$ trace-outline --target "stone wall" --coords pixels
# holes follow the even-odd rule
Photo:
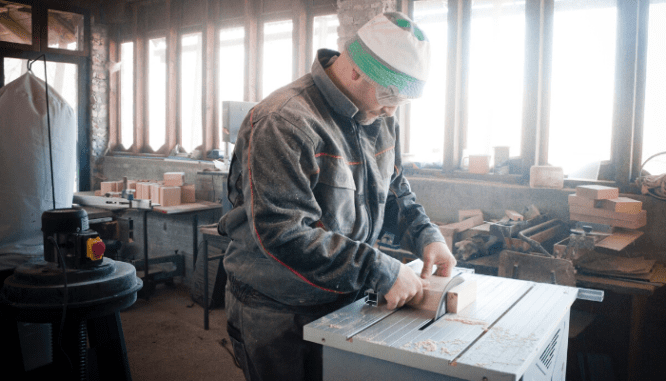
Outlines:
[[[341,51],[346,41],[350,39],[355,34],[358,29],[373,17],[383,12],[394,11],[398,10],[398,0],[337,0],[338,12],[338,16],[340,23],[338,30],[338,49]]]
[[[109,75],[108,66],[109,48],[108,29],[106,25],[96,24],[93,21],[91,28],[91,63],[90,106],[91,128],[90,135],[91,139],[90,150],[90,169],[91,180],[90,189],[98,189],[100,182],[103,178],[101,165],[109,144]]]

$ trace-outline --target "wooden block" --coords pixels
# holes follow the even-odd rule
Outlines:
[[[116,187],[116,191],[118,192],[122,192],[123,189],[124,191],[124,181],[122,180],[120,180],[115,183],[117,183]]]
[[[433,275],[428,278],[429,285],[424,288],[424,296],[420,303],[407,303],[412,307],[423,310],[436,312],[445,289],[452,277],[444,277]],[[477,289],[475,280],[466,279],[463,283],[451,289],[447,295],[447,308],[446,312],[452,312],[457,313],[476,300]]]
[[[196,202],[196,198],[195,195],[196,193],[195,184],[186,184],[181,187],[181,203],[192,203]]]
[[[597,200],[578,196],[575,194],[571,194],[569,195],[568,196],[568,204],[571,205],[575,205],[584,207],[593,208],[597,206]]]
[[[645,209],[638,214],[632,216],[638,216],[637,221],[631,221],[616,219],[610,219],[602,217],[572,213],[570,213],[570,220],[602,224],[609,225],[615,227],[620,227],[630,229],[637,229],[646,225],[647,221],[646,213]],[[631,216],[633,215],[625,214]]]
[[[161,204],[159,196],[160,196],[159,187],[160,189],[161,185],[156,183],[151,183],[149,184],[150,190],[150,196],[149,196],[152,203]]]
[[[590,199],[600,200],[601,199],[613,199],[619,197],[619,188],[615,187],[610,187],[598,185],[582,185],[576,187],[576,195],[579,196]]]
[[[483,212],[479,209],[473,209],[471,210],[459,210],[458,212],[459,218],[459,222],[461,222],[469,218],[479,215],[481,216],[481,219],[483,219]]]
[[[128,180],[128,189],[136,189],[137,180],[136,182],[136,180]]]
[[[182,186],[184,183],[185,172],[167,172],[163,174],[164,185],[169,187],[176,186]]]
[[[574,205],[570,205],[570,213],[575,214],[582,215],[586,215],[609,219],[614,220],[621,220],[634,222],[640,220],[641,218],[640,214],[647,211],[639,211],[639,213],[632,214],[615,212],[600,208],[590,208]]]
[[[94,193],[95,196],[103,196],[102,192],[100,191],[102,190],[96,190]]]
[[[159,188],[159,196],[160,204],[164,207],[172,206],[176,206],[181,204],[181,187],[176,186],[172,187],[164,186]]]
[[[513,221],[523,221],[524,219],[524,217],[520,214],[512,210],[506,210],[505,213],[508,218]]]
[[[454,223],[445,225],[439,225],[440,232],[441,232],[445,239],[446,243],[450,250],[453,250],[454,239],[457,232],[458,233],[467,230],[484,223],[483,216],[478,214],[461,222]]]
[[[447,299],[446,310],[447,313],[458,313],[460,312],[471,304],[476,301],[477,293],[477,284],[476,280],[465,280],[463,283],[451,289],[446,295]]]
[[[642,202],[640,201],[625,197],[620,197],[613,199],[604,199],[598,201],[598,207],[606,210],[615,212],[620,213],[633,214],[637,214],[641,212],[642,208]]]
[[[108,181],[104,182],[101,182],[100,187],[100,188],[102,195],[112,192],[116,192],[117,186],[117,182],[115,181]]]
[[[439,305],[444,289],[452,277],[445,277],[433,275],[428,278],[429,285],[423,288],[424,296],[420,303],[416,304],[408,303],[410,305],[418,309],[432,311],[436,311]]]

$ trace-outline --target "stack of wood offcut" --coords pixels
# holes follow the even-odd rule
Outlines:
[[[162,206],[176,206],[185,203],[192,203],[196,202],[195,195],[195,184],[184,184],[185,172],[165,172],[162,180],[127,180],[127,189],[134,189],[134,199],[151,200],[153,204],[158,204]],[[101,195],[105,195],[110,192],[113,197],[124,189],[124,181],[108,181],[102,182],[100,191]]]
[[[568,196],[568,201],[570,209],[570,219],[574,221],[578,221],[608,225],[614,227],[630,229],[637,229],[646,225],[647,221],[647,211],[642,209],[642,202],[626,197],[619,197],[619,188],[596,185],[583,185],[576,188],[576,193]]]

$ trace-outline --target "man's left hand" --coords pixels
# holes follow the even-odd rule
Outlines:
[[[435,264],[437,266],[436,275],[447,277],[451,275],[451,270],[456,266],[457,261],[445,243],[441,242],[433,242],[425,247],[423,253],[423,259],[424,265],[421,274],[421,278],[426,279],[432,275],[432,269]]]

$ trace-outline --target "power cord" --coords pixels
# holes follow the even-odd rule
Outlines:
[[[48,238],[55,246],[59,256],[62,265],[63,271],[64,292],[63,301],[63,309],[58,336],[58,340],[57,340],[59,349],[63,353],[69,364],[70,371],[73,371],[73,366],[71,360],[67,354],[64,350],[62,346],[62,334],[64,327],[66,317],[66,313],[68,301],[68,286],[67,281],[66,266],[64,258],[60,250],[59,246],[53,236],[49,236]]]

